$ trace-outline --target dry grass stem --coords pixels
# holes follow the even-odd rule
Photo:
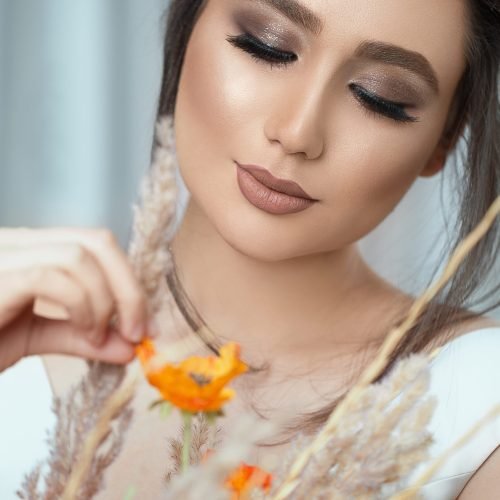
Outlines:
[[[242,415],[229,432],[221,446],[203,464],[191,466],[184,474],[173,476],[166,491],[165,500],[228,500],[230,496],[228,491],[223,488],[224,480],[242,461],[246,461],[253,446],[258,441],[270,438],[277,431],[272,423],[258,420],[247,415]]]
[[[159,146],[155,150],[154,159],[149,172],[142,182],[141,191],[141,204],[133,207],[134,218],[132,239],[129,248],[129,258],[135,274],[147,296],[150,314],[154,315],[161,306],[161,289],[160,284],[165,274],[169,270],[170,260],[168,249],[168,234],[173,222],[176,207],[177,187],[175,177],[175,155],[171,154],[175,150],[172,117],[164,117],[156,124],[156,135]],[[65,490],[64,500],[73,499],[79,490],[79,486],[84,479],[97,449],[110,427],[110,421],[124,409],[132,398],[140,373],[136,368],[118,390],[111,395],[100,416],[97,425],[89,434],[85,441],[82,455],[73,470]]]
[[[168,246],[175,220],[178,191],[175,174],[176,168],[175,143],[172,116],[165,116],[160,119],[156,126],[156,139],[159,146],[155,150],[152,164],[148,175],[143,179],[141,187],[141,204],[133,207],[134,218],[133,233],[128,252],[136,276],[149,299],[148,303],[152,316],[160,309],[162,302],[162,290],[160,285],[171,268],[172,262]]]
[[[102,488],[104,471],[114,460],[119,452],[132,415],[129,403],[132,397],[137,375],[124,385],[125,367],[102,363],[90,362],[88,372],[74,388],[65,396],[64,403],[56,397],[54,406],[58,419],[48,462],[49,471],[45,479],[45,492],[42,498],[59,498],[64,489],[66,498],[90,498]],[[170,265],[170,255],[168,249],[168,236],[172,233],[175,217],[177,189],[175,173],[176,167],[173,121],[171,116],[161,118],[156,127],[156,137],[157,145],[151,167],[142,184],[141,191],[141,205],[133,207],[134,217],[133,232],[129,248],[129,260],[140,284],[146,293],[150,315],[154,316],[162,304],[161,283]],[[34,480],[39,476],[31,474],[26,479],[21,494],[33,489]],[[111,420],[116,420],[119,432],[111,433]]]
[[[66,487],[62,496],[63,500],[73,500],[78,497],[80,486],[87,475],[96,451],[99,445],[111,429],[111,422],[127,404],[132,398],[136,384],[139,379],[139,371],[135,370],[110,397],[103,410],[95,426],[86,438],[81,454],[74,466],[68,479]]]
[[[203,458],[210,448],[213,450],[218,446],[218,434],[221,429],[209,423],[205,413],[199,413],[193,418],[192,425],[192,437],[189,455],[189,462],[191,466],[198,465],[202,462]],[[181,457],[183,445],[184,424],[178,434],[182,437],[169,439],[170,457],[172,462],[170,469],[165,476],[168,483],[174,477],[182,471],[182,459]],[[210,438],[213,431],[215,435],[215,440]]]
[[[362,373],[359,380],[347,394],[332,413],[324,426],[307,449],[294,462],[287,478],[275,496],[273,500],[283,500],[296,488],[300,474],[314,454],[318,453],[328,442],[334,433],[340,419],[348,411],[350,407],[360,396],[365,387],[372,382],[386,365],[390,355],[398,343],[414,324],[421,313],[428,304],[455,273],[462,262],[471,250],[487,232],[500,212],[500,195],[491,206],[481,221],[476,227],[459,245],[453,253],[446,266],[440,278],[425,291],[413,304],[404,322],[398,327],[391,330],[384,341],[374,360]]]
[[[335,498],[387,498],[389,494],[401,490],[403,478],[420,462],[428,457],[428,450],[432,439],[427,427],[436,405],[435,397],[425,398],[430,382],[430,366],[428,356],[414,354],[397,362],[390,374],[379,383],[369,385],[341,420],[335,433],[324,448],[311,459],[300,475],[300,482],[288,498],[295,499],[321,500],[335,494]],[[296,457],[302,452],[298,449]]]
[[[120,411],[125,407],[127,402],[132,398],[135,388],[138,382],[143,376],[137,363],[132,368],[127,377],[119,388],[111,395],[102,408],[98,421],[86,438],[82,452],[77,462],[72,469],[63,497],[64,500],[68,500],[76,498],[76,494],[80,485],[86,476],[90,467],[93,458],[99,445],[110,430],[111,423]],[[168,349],[157,355],[150,361],[156,364],[182,359],[197,347],[197,343],[185,342],[183,339],[169,345]]]
[[[428,468],[424,471],[412,485],[401,492],[391,497],[391,500],[406,500],[413,499],[418,492],[418,491],[436,472],[446,461],[454,453],[463,446],[486,425],[491,421],[500,416],[500,404],[495,405],[478,421],[451,446],[440,455],[432,461]]]

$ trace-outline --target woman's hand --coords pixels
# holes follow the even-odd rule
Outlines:
[[[132,359],[134,351],[134,342],[138,342],[147,332],[146,301],[124,253],[109,230],[101,229],[87,229],[65,228],[50,229],[0,228],[0,372],[24,356],[35,354],[54,353],[68,354],[115,363],[126,363]],[[65,312],[63,320],[44,317],[34,312],[35,301],[48,302]],[[119,324],[111,329],[109,322],[116,311]]]

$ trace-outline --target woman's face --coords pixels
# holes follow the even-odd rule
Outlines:
[[[226,242],[245,254],[263,260],[272,261],[339,249],[365,236],[392,211],[419,175],[431,175],[439,161],[440,142],[456,87],[465,68],[466,4],[459,0],[257,0],[209,0],[191,34],[181,74],[175,112],[176,146],[181,173],[192,198]],[[253,181],[240,187],[237,164],[261,166],[278,178],[295,181],[315,201],[302,211],[277,214],[270,202],[268,210],[251,203],[243,192],[266,198],[269,193]]]

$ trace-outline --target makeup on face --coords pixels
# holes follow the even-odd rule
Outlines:
[[[392,44],[371,40],[365,40],[358,44],[350,58],[342,64],[348,71],[341,74],[350,74],[346,86],[356,101],[373,114],[390,118],[399,123],[420,121],[415,112],[429,101],[431,94],[439,93],[439,84],[436,73],[427,59],[421,54]],[[245,0],[241,0],[241,9],[235,9],[234,20],[240,34],[227,36],[227,40],[235,46],[251,55],[254,59],[270,66],[286,69],[299,61],[306,52],[307,42],[304,32],[297,30],[297,24],[304,27],[297,14],[309,16],[307,32],[318,34],[321,30],[320,20],[303,11],[303,6],[296,2],[286,2],[270,0],[259,0],[253,3],[254,8]],[[411,114],[406,111],[413,110]]]
[[[318,201],[309,196],[298,184],[292,181],[276,178],[265,168],[254,165],[241,165],[235,161],[236,167],[237,183],[242,194],[252,205],[268,213],[276,215],[290,214],[302,211],[308,208]]]
[[[436,158],[436,149],[464,63],[463,40],[465,31],[462,8],[456,0],[420,0],[416,2],[357,0],[299,0],[322,19],[323,31],[317,36],[262,0],[209,0],[192,32],[183,63],[176,103],[177,150],[181,174],[193,201],[219,235],[232,247],[255,258],[271,261],[335,250],[366,235],[392,211],[420,174],[429,172]],[[262,165],[279,180],[294,180],[317,202],[284,190],[284,184],[274,185],[248,166]],[[430,61],[439,78],[439,95],[431,88],[430,79],[419,75],[425,64],[417,52]],[[282,7],[291,5],[289,0],[280,0]]]

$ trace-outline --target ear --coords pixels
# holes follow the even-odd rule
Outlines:
[[[462,84],[459,84],[451,105],[442,136],[432,155],[419,175],[422,177],[430,177],[438,173],[444,168],[449,152],[457,145],[459,138],[464,130],[465,126],[465,118],[460,105],[462,102],[461,94],[463,90]]]
[[[424,177],[430,177],[436,174],[441,171],[444,167],[450,147],[449,141],[448,141],[443,138],[436,147],[432,155],[428,161],[426,165],[419,175],[419,176]]]

